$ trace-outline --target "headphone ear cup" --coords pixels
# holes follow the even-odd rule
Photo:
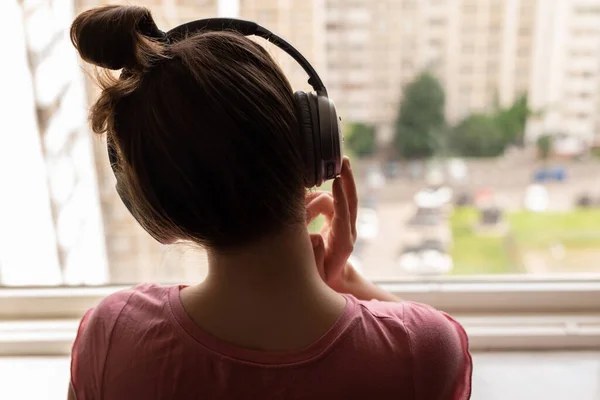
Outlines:
[[[302,139],[303,147],[302,151],[305,165],[305,187],[310,188],[316,186],[319,182],[317,166],[317,150],[314,130],[313,115],[309,97],[306,92],[300,91],[296,91],[294,95],[296,110],[300,133]]]

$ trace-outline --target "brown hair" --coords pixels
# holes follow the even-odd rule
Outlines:
[[[119,78],[100,73],[97,80],[103,92],[90,111],[91,128],[98,134],[106,133],[115,144],[119,161],[116,167],[121,190],[130,202],[139,221],[154,237],[164,242],[180,239],[189,240],[218,249],[226,249],[242,245],[278,231],[287,225],[303,222],[305,217],[302,157],[299,150],[301,145],[291,86],[282,72],[263,47],[235,32],[202,32],[190,35],[172,44],[166,44],[148,34],[148,27],[156,30],[149,10],[135,6],[105,6],[82,12],[71,26],[71,39],[83,59],[103,68],[124,70]]]

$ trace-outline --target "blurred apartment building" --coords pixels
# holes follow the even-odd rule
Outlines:
[[[471,113],[491,110],[498,105],[507,106],[523,93],[528,93],[530,106],[537,113],[528,122],[527,139],[532,142],[541,134],[564,134],[575,137],[588,144],[599,141],[600,128],[600,0],[326,0],[326,25],[328,84],[331,93],[346,120],[367,122],[376,125],[381,142],[389,140],[393,133],[393,122],[397,116],[402,87],[412,80],[421,71],[428,70],[440,79],[446,94],[446,116],[449,123],[456,123]]]
[[[539,116],[529,119],[528,134],[533,138],[543,134],[567,134],[581,139],[585,144],[598,143],[600,131],[600,0],[544,0],[539,2],[537,10],[537,21],[534,45],[532,49],[532,70],[530,86],[530,104],[533,109],[540,111]]]
[[[326,0],[327,18],[327,64],[330,90],[346,120],[370,122],[377,127],[380,140],[384,142],[390,139],[393,133],[393,122],[397,117],[402,88],[418,74],[426,69],[439,78],[446,92],[446,111],[448,122],[455,123],[472,112],[488,110],[496,104],[509,104],[521,93],[527,90],[529,83],[536,0]]]

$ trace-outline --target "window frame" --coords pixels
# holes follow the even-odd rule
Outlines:
[[[375,283],[405,300],[425,303],[448,313],[463,324],[470,338],[471,351],[502,350],[529,350],[600,349],[600,276],[573,275],[540,277],[532,276],[413,278],[400,280],[380,280]],[[100,302],[104,297],[131,286],[98,286],[94,287],[40,287],[0,288],[0,356],[49,355],[68,355],[81,317],[85,312]]]

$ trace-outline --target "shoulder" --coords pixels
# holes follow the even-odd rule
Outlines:
[[[153,306],[161,304],[163,299],[167,298],[169,287],[151,284],[143,284],[111,294],[105,298],[95,307],[87,311],[81,320],[72,348],[71,361],[71,382],[77,394],[77,398],[88,398],[92,392],[97,397],[101,387],[101,380],[108,350],[110,346],[114,330],[124,314],[128,314],[130,309],[136,312],[152,312]],[[87,390],[87,395],[82,392],[83,388]]]
[[[78,336],[88,333],[102,336],[110,333],[114,325],[128,306],[140,306],[144,304],[161,304],[162,300],[166,300],[168,295],[169,287],[152,284],[142,284],[134,287],[122,290],[114,293],[103,299],[100,303],[85,314],[81,321],[79,329]],[[148,309],[148,307],[143,307],[143,309]]]
[[[375,300],[369,301],[358,301],[359,305],[361,306],[377,319],[402,326],[412,340],[417,336],[419,341],[429,338],[439,339],[441,334],[446,335],[458,344],[462,343],[463,335],[466,340],[466,334],[462,326],[454,319],[447,314],[432,307],[424,304],[406,301],[400,302],[383,302]]]
[[[424,304],[409,302],[394,303],[373,301],[359,303],[383,323],[396,326],[401,330],[408,341],[417,399],[428,399],[432,398],[447,399],[468,399],[470,394],[472,363],[469,351],[468,338],[464,329],[454,318],[443,312]]]

